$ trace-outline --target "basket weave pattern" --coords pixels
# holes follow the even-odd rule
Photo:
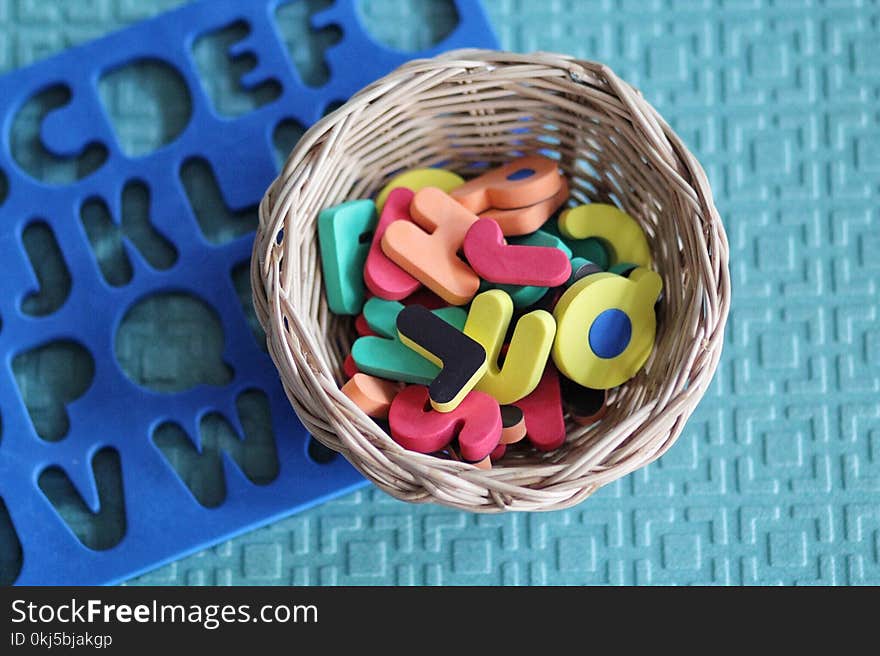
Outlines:
[[[651,105],[606,66],[551,53],[522,55],[495,51],[454,51],[434,59],[413,61],[362,90],[338,110],[317,123],[304,135],[261,202],[251,273],[257,315],[266,332],[268,347],[290,400],[302,421],[317,439],[342,454],[380,488],[406,501],[436,503],[477,512],[561,509],[580,502],[600,487],[660,457],[674,442],[708,386],[719,361],[730,298],[727,239],[703,168]],[[516,447],[488,472],[463,463],[410,452],[399,446],[338,389],[344,378],[341,366],[355,336],[351,319],[330,314],[324,295],[318,251],[316,221],[320,209],[373,194],[399,170],[438,165],[469,177],[480,174],[479,163],[496,165],[536,151],[556,153],[576,204],[592,201],[618,204],[643,227],[664,286],[654,353],[637,376],[610,394],[606,418],[590,428],[569,422],[567,443],[549,454]]]

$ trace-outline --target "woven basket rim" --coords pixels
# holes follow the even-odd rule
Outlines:
[[[261,202],[251,270],[255,310],[266,333],[267,345],[292,405],[315,438],[342,454],[370,480],[397,498],[413,502],[430,502],[478,512],[561,509],[580,502],[600,487],[657,459],[673,444],[710,383],[719,362],[730,301],[727,238],[704,170],[670,126],[640,93],[603,64],[545,52],[527,54],[468,49],[410,62],[359,91],[346,103],[305,132]],[[643,224],[662,269],[669,313],[677,318],[675,331],[658,323],[658,344],[645,369],[613,396],[609,417],[596,428],[569,426],[568,442],[556,454],[526,454],[487,470],[402,449],[339,390],[341,356],[352,335],[349,327],[329,313],[319,279],[315,218],[322,207],[375,193],[395,171],[449,158],[460,173],[472,161],[502,161],[512,151],[534,152],[544,144],[559,154],[560,164],[572,182],[572,198],[618,201]],[[531,116],[530,132],[522,138],[508,127]],[[456,138],[473,150],[455,149]],[[527,141],[538,136],[558,141]]]

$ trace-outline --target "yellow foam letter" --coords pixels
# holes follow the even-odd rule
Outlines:
[[[651,254],[645,235],[638,223],[630,216],[613,205],[597,203],[592,203],[585,205],[581,205],[563,212],[558,219],[559,230],[564,236],[575,239],[597,238],[601,240],[609,254],[612,265],[624,262],[647,268],[651,267]]]
[[[473,300],[463,332],[485,348],[487,356],[488,368],[474,389],[490,394],[502,405],[511,404],[532,392],[538,385],[553,343],[556,327],[553,317],[545,310],[536,310],[521,317],[517,323],[502,368],[497,365],[505,336],[513,314],[513,303],[509,295],[501,290],[490,290],[476,296]]]
[[[595,389],[607,389],[618,386],[633,376],[645,363],[653,348],[656,332],[656,321],[654,306],[662,288],[662,281],[658,273],[639,267],[631,273],[629,279],[610,273],[597,273],[579,280],[564,293],[554,309],[557,331],[552,353],[556,366],[565,376],[581,385]]]

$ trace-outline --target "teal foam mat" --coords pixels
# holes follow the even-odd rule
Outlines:
[[[677,443],[660,461],[606,488],[577,508],[553,513],[477,516],[436,507],[406,505],[370,488],[254,532],[136,579],[133,584],[533,584],[554,583],[880,584],[880,70],[880,1],[564,0],[486,0],[485,5],[505,48],[517,50],[555,50],[605,62],[643,91],[691,147],[707,170],[730,238],[733,302],[723,360],[711,389]],[[0,0],[0,73],[180,4],[175,0],[108,0],[43,2]],[[364,0],[364,19],[382,41],[410,49],[442,37],[455,21],[444,1]],[[122,88],[110,88],[119,121],[146,124],[158,110],[138,102]],[[155,321],[131,324],[131,367],[139,371],[138,344],[162,344]],[[53,380],[53,369],[40,362],[23,363],[18,377],[23,393]],[[321,40],[308,40],[295,54],[297,63],[320,79]],[[243,102],[220,75],[213,91],[234,112]],[[209,332],[215,329],[181,306],[167,310]],[[58,419],[35,404],[35,418],[51,433]],[[174,377],[147,366],[140,374],[174,387]],[[277,138],[280,153],[296,140],[296,129]],[[28,150],[27,125],[17,127],[22,154]],[[294,15],[282,29],[294,35],[301,23]],[[33,248],[45,253],[52,249],[35,234]],[[75,367],[75,356],[61,356],[58,367]],[[206,49],[202,62],[209,70],[213,59]],[[176,340],[172,350],[180,358],[183,340]],[[182,365],[177,375],[194,375]],[[310,10],[327,3],[308,1]]]

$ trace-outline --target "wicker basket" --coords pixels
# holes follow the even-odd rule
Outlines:
[[[304,424],[320,442],[341,453],[379,487],[397,498],[413,502],[434,502],[471,511],[550,510],[573,506],[606,484],[660,457],[673,443],[708,386],[719,360],[730,297],[727,239],[704,170],[674,132],[638,92],[603,65],[551,53],[519,54],[469,49],[408,63],[360,92],[305,133],[263,199],[252,264],[254,303],[287,395]],[[400,447],[338,389],[344,379],[341,366],[355,336],[351,319],[330,314],[325,299],[318,255],[316,217],[322,208],[375,193],[398,170],[438,165],[472,177],[481,162],[499,163],[537,150],[555,152],[570,183],[572,200],[616,203],[638,220],[646,233],[664,286],[655,350],[640,374],[608,396],[610,408],[602,421],[588,429],[569,422],[567,442],[555,452],[543,453],[524,447],[512,450],[488,472],[464,463],[413,453]]]

